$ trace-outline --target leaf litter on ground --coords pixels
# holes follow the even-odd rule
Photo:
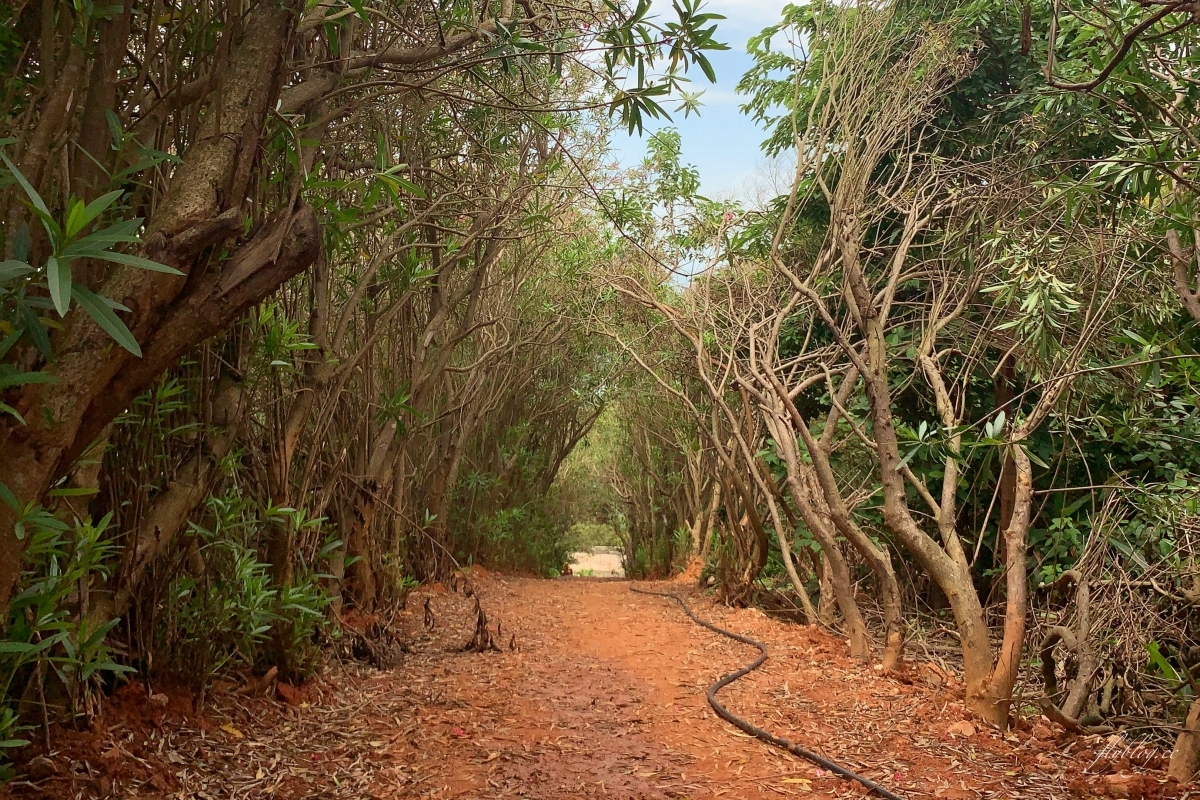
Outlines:
[[[88,731],[54,730],[52,751],[27,758],[25,776],[9,788],[15,797],[322,798],[698,798],[860,798],[863,789],[743,734],[714,716],[704,695],[710,682],[750,660],[749,649],[693,625],[673,603],[630,593],[624,582],[571,578],[549,581],[492,575],[477,568],[471,576],[472,598],[438,585],[417,589],[394,621],[409,650],[390,669],[332,660],[319,678],[300,688],[276,682],[257,695],[220,690],[197,712],[183,693],[132,683],[117,692]],[[972,719],[962,704],[961,687],[945,670],[914,660],[903,675],[889,677],[851,661],[845,643],[827,632],[770,618],[758,610],[719,607],[683,582],[669,587],[686,593],[701,617],[769,643],[772,657],[763,668],[726,689],[722,697],[735,713],[834,759],[907,797],[955,800],[1046,800],[1103,797],[1155,798],[1181,795],[1158,778],[1160,764],[1096,760],[1112,743],[1100,738],[1069,735],[1034,717],[1003,733]],[[484,652],[463,651],[476,632],[478,597],[492,626],[503,625],[505,647]],[[426,608],[437,616],[432,631],[426,627]]]

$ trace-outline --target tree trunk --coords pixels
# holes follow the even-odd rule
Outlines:
[[[120,0],[120,10],[98,22],[98,44],[90,75],[86,99],[81,116],[78,144],[82,157],[77,160],[72,188],[75,195],[86,202],[99,195],[104,187],[105,169],[110,167],[113,159],[111,151],[111,129],[107,117],[108,112],[116,113],[116,95],[120,68],[126,56],[131,25],[133,0]]]
[[[872,571],[884,613],[885,643],[882,665],[885,669],[898,669],[902,663],[905,630],[900,592],[889,554],[875,543],[858,525],[842,497],[829,457],[833,429],[836,425],[838,411],[858,382],[858,370],[851,370],[846,376],[832,403],[833,407],[826,422],[826,435],[819,441],[811,433],[806,421],[795,405],[791,394],[768,363],[755,374],[764,391],[759,396],[765,413],[775,418],[771,429],[781,453],[786,450],[788,454],[785,458],[790,480],[796,480],[812,506],[854,547]],[[801,463],[795,435],[798,430],[811,461],[811,467]],[[828,589],[837,589],[834,582],[827,583],[822,573],[823,598],[828,598]],[[829,577],[837,571],[836,563],[830,562]]]
[[[374,608],[377,590],[372,560],[373,550],[372,533],[378,508],[376,493],[380,488],[371,482],[360,492],[361,496],[355,504],[350,532],[347,538],[347,553],[353,560],[348,569],[349,577],[346,583],[348,592],[357,607],[367,612]]]
[[[1001,469],[998,488],[999,496],[999,529],[1002,533],[1011,524],[1016,498],[1016,478],[1015,467],[1010,456],[1005,452],[1001,457]],[[1014,412],[1012,404],[1015,394],[1015,374],[1012,355],[1009,355],[1002,364],[994,382],[995,392],[995,404],[997,411],[1003,411],[1011,423]],[[1004,536],[1000,534],[997,538],[995,561],[997,565],[1006,561],[1007,553]]]
[[[813,497],[823,496],[825,508],[837,530],[851,543],[867,563],[876,579],[885,622],[885,645],[882,663],[884,669],[896,670],[902,665],[905,629],[899,586],[889,554],[875,544],[854,520],[842,497],[829,457],[827,446],[815,438],[783,385],[770,375],[779,402],[787,409],[787,414],[803,439],[813,465],[805,476],[811,486],[810,493]],[[780,421],[781,433],[791,434],[791,427]]]
[[[232,449],[244,412],[244,396],[241,386],[232,380],[223,379],[213,401],[212,424],[204,439],[202,448],[179,470],[177,480],[156,497],[123,551],[121,565],[115,574],[112,589],[96,593],[90,613],[96,625],[125,614],[130,607],[149,568],[168,551],[186,527],[191,515],[207,496],[220,463]]]
[[[0,462],[6,466],[1,478],[21,503],[39,503],[54,481],[70,468],[71,461],[181,353],[219,331],[230,313],[238,314],[315,260],[320,243],[311,209],[301,206],[269,227],[271,236],[254,238],[210,276],[175,277],[122,267],[103,287],[103,294],[132,309],[128,324],[147,352],[141,361],[133,358],[77,308],[68,315],[65,330],[56,343],[56,358],[45,371],[59,379],[59,383],[27,385],[16,405],[30,423],[24,427],[7,417],[0,427]],[[282,78],[281,67],[302,0],[257,3],[247,15],[241,38],[232,45],[228,62],[221,67],[222,84],[203,116],[204,122],[157,210],[146,240],[146,255],[190,274],[204,251],[240,231],[244,215],[241,210],[266,117],[273,110]],[[14,535],[15,512],[5,504],[0,504],[0,618],[4,618],[19,574],[21,557],[27,542]],[[183,292],[184,305],[174,305]]]
[[[1003,638],[997,659],[981,696],[973,697],[968,683],[967,702],[987,720],[1003,727],[1007,725],[1012,693],[1018,674],[1023,648],[1028,602],[1028,579],[1026,561],[1028,528],[1030,523],[1033,487],[1030,460],[1021,443],[1025,437],[1019,434],[1009,449],[1016,473],[1016,494],[1012,519],[1004,534],[1007,555],[1006,564],[1006,603]]]
[[[1011,636],[1024,630],[1025,564],[1024,538],[1015,519],[1006,535],[1010,568],[1015,567],[1008,580],[1012,591],[1019,573],[1020,591],[1009,598],[1009,611],[1020,605],[1020,620],[1006,619],[1005,642],[1012,646],[1004,655],[1003,673],[993,677],[994,662],[982,607],[972,579],[971,568],[954,529],[953,519],[938,519],[943,542],[940,547],[917,523],[908,509],[890,390],[887,381],[887,344],[873,299],[860,272],[853,268],[850,282],[862,319],[861,326],[866,339],[867,364],[862,374],[867,389],[876,446],[878,474],[884,492],[883,514],[886,524],[944,592],[954,614],[963,656],[967,707],[989,722],[1005,728],[1016,664],[1020,657],[1021,640]],[[1028,515],[1028,504],[1024,507],[1024,520]]]
[[[702,510],[693,531],[693,540],[692,557],[703,557],[706,553],[706,543],[713,525],[720,498],[720,482],[713,479],[710,483],[709,499],[707,504]]]
[[[713,540],[719,535],[719,521],[718,516],[721,505],[723,484],[719,478],[714,478],[712,495],[707,529],[699,552],[699,556],[702,566],[707,563],[711,553]]]
[[[831,524],[821,516],[802,478],[803,469],[789,426],[775,414],[768,414],[767,419],[779,453],[783,458],[787,473],[786,482],[793,500],[806,525],[820,546],[826,561],[831,586],[844,619],[852,657],[862,661],[870,661],[871,649],[865,622],[855,600],[853,583],[848,567],[839,547]]]
[[[834,595],[831,574],[827,560],[817,553],[813,553],[813,561],[819,578],[820,588],[820,594],[818,606],[818,623],[826,628],[834,624],[836,617],[836,599]]]
[[[351,597],[361,609],[368,610],[374,607],[377,589],[374,566],[377,547],[374,538],[374,527],[381,499],[389,493],[396,475],[394,469],[400,444],[396,439],[396,423],[392,421],[384,425],[365,445],[362,482],[351,503],[350,528],[346,538],[347,555],[353,560],[347,569],[349,576],[346,586]]]
[[[807,625],[818,625],[818,614],[809,597],[803,580],[798,573],[790,543],[785,532],[781,528],[777,530],[781,551],[781,555],[785,568],[800,601],[805,614]]]

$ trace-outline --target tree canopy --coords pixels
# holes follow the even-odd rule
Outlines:
[[[669,115],[702,111],[688,80],[713,81],[722,17],[686,0],[657,15],[649,2],[322,0],[7,0],[0,8],[0,518],[0,752],[20,745],[33,694],[49,692],[63,717],[81,716],[128,671],[183,675],[201,695],[219,675],[272,668],[297,681],[314,672],[343,615],[397,607],[418,583],[453,580],[473,564],[557,577],[575,546],[620,541],[627,575],[659,579],[688,568],[725,603],[792,607],[797,618],[843,632],[853,657],[896,674],[916,632],[951,629],[970,710],[999,727],[1035,709],[1072,731],[1186,724],[1200,664],[1198,264],[1197,13],[1191,0],[885,0],[796,4],[746,45],[754,66],[738,82],[743,112],[763,127],[763,151],[788,173],[785,187],[761,204],[707,196]],[[646,159],[622,169],[610,150],[615,132],[645,135]],[[1200,765],[1198,746],[1172,762],[1183,779]]]

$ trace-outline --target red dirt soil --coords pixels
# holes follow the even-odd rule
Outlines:
[[[199,715],[184,696],[133,684],[118,692],[89,732],[54,731],[50,757],[27,747],[24,776],[9,787],[14,797],[327,798],[773,798],[793,796],[821,800],[867,796],[865,790],[738,732],[711,713],[703,694],[711,681],[751,660],[753,650],[697,627],[669,600],[632,594],[625,582],[576,579],[549,581],[478,574],[473,579],[503,650],[480,654],[459,652],[473,630],[474,601],[439,586],[418,592],[398,622],[414,637],[413,649],[393,671],[368,670],[358,665],[332,665],[322,679],[299,689],[279,684],[269,698],[230,691],[216,695]],[[1009,733],[991,729],[966,714],[957,682],[932,664],[912,663],[908,676],[888,676],[849,661],[845,642],[818,630],[774,620],[756,610],[720,608],[693,593],[693,608],[715,623],[767,642],[772,657],[762,669],[722,692],[726,705],[737,714],[866,775],[905,797],[955,800],[1186,797],[1185,788],[1160,780],[1163,754],[1142,751],[1132,764],[1123,741],[1066,735],[1041,720],[1026,721]],[[422,627],[425,598],[430,598],[437,624],[428,634]]]

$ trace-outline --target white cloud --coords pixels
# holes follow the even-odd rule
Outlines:
[[[702,107],[725,106],[737,107],[746,102],[746,98],[731,90],[709,84],[698,77],[694,86],[703,92],[700,98]]]

